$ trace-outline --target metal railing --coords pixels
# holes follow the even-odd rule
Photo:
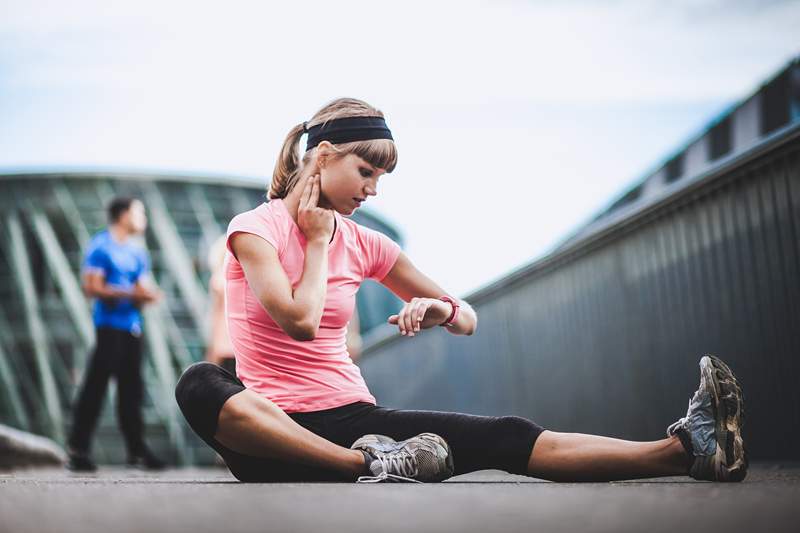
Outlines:
[[[553,430],[594,433],[641,440],[661,439],[667,425],[685,413],[688,398],[698,386],[698,358],[705,353],[717,354],[729,363],[741,381],[746,399],[745,436],[753,458],[800,458],[800,388],[795,384],[800,366],[800,123],[771,134],[751,150],[720,162],[703,174],[678,181],[660,194],[619,213],[578,240],[466,297],[479,314],[479,325],[475,336],[457,338],[436,327],[410,339],[392,333],[365,346],[362,370],[379,402],[392,407],[464,411],[479,414],[513,414],[526,416]]]

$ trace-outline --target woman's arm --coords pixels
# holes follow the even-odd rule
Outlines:
[[[452,304],[437,299],[447,294],[442,288],[415,267],[405,253],[401,252],[393,267],[381,282],[399,297],[407,303],[399,313],[388,318],[389,324],[398,324],[401,334],[413,336],[415,332],[437,326],[446,320],[452,314]],[[477,327],[477,314],[465,301],[455,298],[460,304],[459,313],[453,325],[445,328],[452,333],[462,335],[472,335]]]
[[[327,278],[327,242],[308,242],[305,255],[303,275],[297,287],[292,289],[290,281],[279,260],[277,252],[273,246],[259,236],[247,233],[236,233],[231,238],[231,248],[242,266],[248,284],[262,305],[279,326],[293,339],[301,341],[309,341],[315,338],[323,311]]]
[[[318,208],[319,184],[318,175],[307,180],[298,211],[298,223],[307,240],[303,273],[298,285],[293,289],[289,279],[279,260],[277,250],[262,238],[250,233],[237,233],[231,236],[231,249],[244,270],[248,284],[269,314],[287,334],[295,340],[308,341],[315,339],[323,313],[327,284],[328,260],[328,242],[333,230],[333,215],[330,210]]]

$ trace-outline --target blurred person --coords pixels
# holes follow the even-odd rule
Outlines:
[[[176,387],[176,399],[191,428],[224,458],[233,476],[245,482],[345,480],[366,481],[436,481],[475,470],[494,469],[556,481],[598,481],[684,475],[718,481],[739,481],[746,475],[747,463],[741,436],[743,395],[733,373],[720,359],[705,356],[700,361],[701,385],[690,402],[687,414],[667,428],[667,438],[643,443],[585,434],[555,432],[519,416],[487,416],[431,411],[390,409],[378,406],[345,348],[345,327],[353,312],[356,290],[365,278],[377,280],[406,302],[399,313],[387,318],[408,340],[424,329],[443,327],[453,335],[473,335],[477,326],[477,313],[465,302],[453,297],[418,269],[390,238],[346,218],[377,191],[379,179],[396,168],[397,149],[381,112],[359,100],[339,98],[290,130],[278,158],[269,192],[270,201],[233,218],[227,231],[226,290],[228,327],[237,360],[237,378],[208,363],[196,363],[185,370]],[[459,232],[457,209],[442,207],[455,215],[449,226],[434,231]],[[301,136],[308,135],[304,155],[297,152]],[[486,201],[503,201],[503,188]]]
[[[205,360],[224,369],[232,375],[236,377],[235,357],[228,333],[225,318],[225,308],[224,291],[225,287],[224,268],[226,236],[223,234],[213,242],[208,253],[208,266],[211,273],[209,280],[209,331],[205,355]],[[224,466],[224,460],[219,454],[215,454],[215,465]]]
[[[360,359],[363,342],[360,332],[360,323],[358,311],[356,306],[354,306],[352,316],[347,325],[346,332],[346,345],[348,353],[352,361],[355,362]]]
[[[147,224],[145,207],[141,201],[128,197],[115,197],[107,208],[109,227],[93,236],[87,248],[82,266],[82,286],[87,297],[94,298],[93,319],[96,331],[96,344],[74,405],[73,424],[68,439],[68,469],[75,471],[94,471],[97,467],[90,457],[91,439],[101,412],[109,378],[114,375],[117,385],[117,417],[126,445],[128,466],[149,469],[162,469],[166,465],[150,451],[143,440],[143,423],[141,409],[143,394],[141,337],[142,333],[141,307],[158,301],[162,295],[148,276],[150,260],[147,251],[133,240],[145,232]]]
[[[234,376],[236,375],[234,350],[229,337],[225,317],[225,281],[223,268],[225,256],[226,235],[221,235],[211,246],[208,255],[208,262],[211,273],[209,280],[209,298],[210,304],[209,333],[205,356],[205,360],[222,367]]]

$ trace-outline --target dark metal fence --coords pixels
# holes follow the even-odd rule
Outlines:
[[[800,458],[800,242],[800,125],[774,133],[748,152],[721,162],[703,175],[668,188],[661,197],[622,213],[588,236],[466,298],[478,312],[480,326],[473,337],[455,337],[438,328],[409,339],[392,334],[367,346],[362,364],[364,375],[381,404],[395,407],[466,411],[478,414],[518,414],[555,430],[595,433],[640,440],[661,438],[667,425],[685,413],[689,397],[698,386],[698,358],[705,353],[717,354],[730,364],[744,386],[746,415],[745,438],[753,459]]]

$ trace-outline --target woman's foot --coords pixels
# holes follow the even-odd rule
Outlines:
[[[367,470],[373,475],[359,477],[358,482],[402,481],[413,482],[436,482],[452,477],[454,469],[452,457],[449,446],[443,438],[432,433],[423,433],[417,436],[400,442],[383,435],[366,435],[358,439],[350,448],[360,450],[364,453]]]
[[[689,402],[689,407],[686,415],[668,427],[667,436],[677,435],[693,460],[689,473],[691,477],[699,480],[722,481],[741,481],[746,477],[748,462],[741,434],[744,413],[742,391],[730,368],[715,356],[703,356],[700,361],[701,377],[700,386]]]

